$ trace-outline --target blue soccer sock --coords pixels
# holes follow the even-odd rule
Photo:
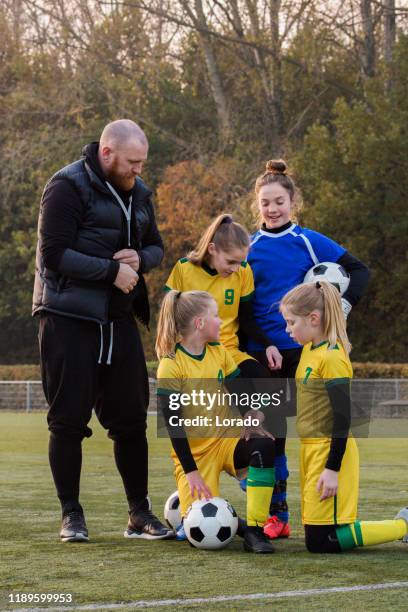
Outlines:
[[[287,503],[287,495],[286,491],[287,487],[287,480],[289,473],[287,466],[287,459],[286,455],[280,455],[275,458],[274,464],[275,466],[275,479],[276,477],[270,508],[270,516],[277,516],[280,521],[284,522],[288,522],[289,518],[289,515]]]

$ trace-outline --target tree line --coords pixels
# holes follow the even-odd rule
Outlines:
[[[254,181],[268,159],[282,157],[288,161],[304,199],[299,222],[332,237],[369,265],[373,276],[366,296],[349,319],[354,360],[406,362],[405,337],[408,321],[405,293],[408,279],[407,250],[408,135],[408,0],[355,0],[323,2],[318,0],[102,0],[3,0],[0,9],[0,132],[1,136],[0,193],[0,359],[2,363],[37,362],[36,323],[30,317],[37,216],[42,189],[53,172],[79,157],[82,145],[97,139],[104,124],[114,118],[131,117],[143,126],[150,140],[149,160],[143,177],[154,190],[156,208],[166,247],[166,261],[148,279],[154,317],[151,333],[144,336],[148,356],[153,357],[154,323],[162,295],[161,288],[172,265],[191,248],[210,219],[221,211],[229,211],[252,231],[256,228],[250,211]]]

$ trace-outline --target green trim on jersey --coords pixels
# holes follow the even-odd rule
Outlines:
[[[225,377],[227,381],[228,380],[233,379],[239,376],[241,372],[239,368],[238,368],[231,373]]]
[[[249,301],[253,298],[254,294],[254,291],[249,294],[240,298],[240,302],[244,302]]]
[[[208,274],[212,276],[216,276],[218,273],[217,271],[211,268],[210,268],[204,261],[201,266],[204,271],[208,273]]]
[[[201,361],[204,359],[206,352],[206,346],[205,346],[203,351],[200,355],[196,355],[192,354],[185,349],[180,343],[176,343],[175,351],[179,350],[187,355],[193,359],[198,360],[196,361]]]
[[[338,378],[330,380],[326,382],[325,383],[325,388],[330,387],[341,384],[347,384],[350,382],[350,378],[344,377],[342,378]]]
[[[212,341],[214,342],[208,342],[207,344],[211,346],[220,346],[221,344],[221,343],[217,341]]]
[[[321,342],[316,345],[312,345],[310,349],[312,351],[326,344],[329,344],[328,341],[323,341]]]
[[[181,259],[180,257],[179,262],[183,264],[189,262],[189,259],[186,257],[182,258]]]
[[[172,290],[169,286],[165,285],[164,287],[163,285],[163,291],[167,292],[166,293]]]
[[[242,261],[241,264],[242,267],[245,268],[247,267],[248,263],[247,261]]]
[[[316,345],[312,345],[310,349],[312,351],[326,344],[330,344],[329,343],[328,341],[323,341]],[[336,344],[329,350],[339,350],[339,348],[338,344]]]
[[[337,495],[335,495],[334,498],[334,515],[333,520],[334,518],[334,523],[336,526],[337,522]]]
[[[158,387],[156,391],[156,395],[167,396],[169,396],[177,391],[174,390],[170,390],[165,388],[162,388]]]

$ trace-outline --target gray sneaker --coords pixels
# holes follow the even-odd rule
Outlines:
[[[60,538],[62,542],[89,542],[88,532],[83,512],[77,511],[71,511],[63,516],[62,524],[60,534]]]
[[[148,497],[135,508],[133,507],[129,512],[129,518],[127,528],[124,533],[124,537],[129,538],[139,538],[151,540],[166,539],[172,539],[176,537],[176,532],[163,524],[161,522],[152,512],[150,498]]]

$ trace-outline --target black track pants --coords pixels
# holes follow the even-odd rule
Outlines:
[[[88,425],[94,408],[99,421],[114,441],[115,460],[122,477],[128,499],[134,501],[142,500],[147,494],[147,466],[146,417],[149,398],[148,378],[143,350],[137,326],[132,317],[101,326],[95,323],[43,312],[40,319],[39,337],[43,386],[49,409],[47,419],[51,434],[49,451],[50,463],[58,495],[63,505],[78,501],[81,461],[81,442],[84,437],[90,437],[92,432]]]

